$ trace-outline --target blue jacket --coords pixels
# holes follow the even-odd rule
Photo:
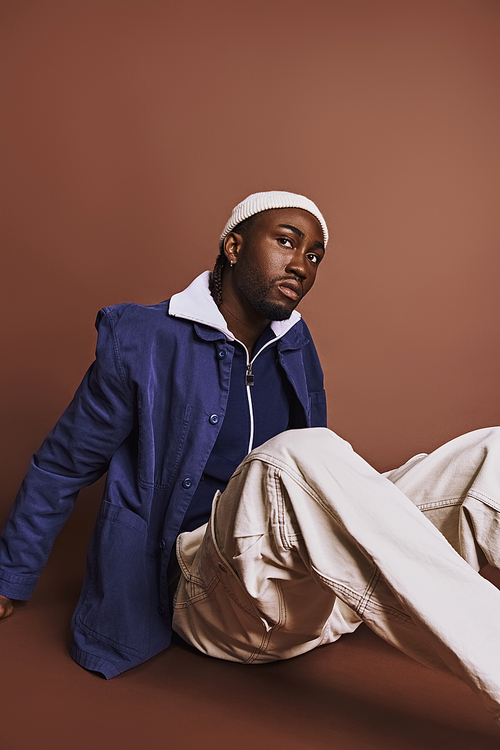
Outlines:
[[[109,678],[140,663],[167,647],[171,638],[167,570],[170,553],[221,426],[228,396],[234,340],[208,291],[206,272],[170,301],[151,306],[124,304],[100,310],[96,323],[98,334],[96,356],[69,406],[33,458],[0,540],[0,593],[15,599],[29,599],[55,538],[70,513],[79,490],[108,472],[103,501],[88,552],[86,577],[72,623],[72,656],[78,663]],[[326,426],[326,405],[321,367],[307,327],[295,311],[289,321],[272,323],[279,360],[299,400],[301,413],[295,416],[303,426]]]

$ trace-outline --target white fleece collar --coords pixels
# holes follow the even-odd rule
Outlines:
[[[210,293],[208,284],[209,280],[209,271],[205,271],[200,275],[183,291],[172,296],[168,311],[171,316],[185,319],[209,326],[223,333],[229,340],[234,341],[235,337],[229,330],[226,322]],[[301,314],[294,310],[288,320],[271,322],[270,326],[277,339],[283,337],[301,318]]]

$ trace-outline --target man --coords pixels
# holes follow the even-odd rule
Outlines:
[[[138,664],[167,646],[171,635],[170,595],[178,570],[172,548],[179,532],[195,529],[207,521],[216,489],[221,491],[248,451],[289,427],[326,426],[326,410],[321,367],[307,328],[294,308],[312,286],[328,239],[325,221],[316,206],[305,197],[273,191],[252,196],[237,206],[224,230],[212,284],[218,306],[209,291],[209,273],[199,276],[190,287],[167,302],[149,307],[128,304],[105,309],[99,313],[96,357],[69,407],[33,459],[0,543],[0,595],[17,599],[29,598],[56,536],[70,512],[79,489],[109,471],[103,502],[88,556],[88,571],[73,621],[72,655],[80,665],[110,677]],[[12,604],[3,598],[5,616],[12,612]]]
[[[498,513],[500,506],[500,434],[496,427],[462,436],[429,455],[417,455],[401,468],[381,476],[356,455],[346,442],[327,429],[321,370],[306,328],[293,308],[312,285],[329,237],[318,207],[300,195],[273,192],[252,195],[236,207],[221,237],[221,252],[211,278],[204,274],[166,306],[123,305],[101,311],[96,359],[69,408],[37,454],[6,527],[0,551],[0,592],[6,597],[27,598],[78,489],[109,469],[106,493],[89,553],[88,573],[73,621],[73,656],[81,665],[110,677],[146,659],[168,644],[171,630],[167,610],[173,597],[173,629],[206,654],[242,662],[259,662],[290,657],[335,640],[365,620],[381,636],[421,662],[461,676],[498,719],[500,709],[500,593],[476,572],[487,562],[500,568]]]

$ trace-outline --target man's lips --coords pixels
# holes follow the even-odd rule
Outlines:
[[[302,294],[302,286],[300,282],[296,280],[292,279],[283,279],[278,282],[277,286],[280,292],[284,295],[295,301],[297,301],[301,298]]]

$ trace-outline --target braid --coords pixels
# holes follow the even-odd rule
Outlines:
[[[214,268],[209,277],[209,290],[217,306],[220,307],[222,303],[222,275],[223,269],[227,263],[227,259],[223,248],[222,248],[216,260]],[[252,215],[235,226],[231,231],[245,237],[247,236],[256,218],[256,215]]]
[[[217,306],[220,307],[222,303],[222,271],[227,261],[224,251],[222,249],[216,260],[214,268],[210,275],[209,284],[209,290]]]

